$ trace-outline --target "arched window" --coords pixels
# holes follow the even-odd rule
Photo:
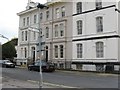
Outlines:
[[[96,42],[96,57],[99,58],[103,58],[104,56],[104,43],[102,42]]]

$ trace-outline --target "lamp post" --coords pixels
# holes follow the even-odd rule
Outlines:
[[[1,33],[0,36],[1,37],[8,40],[9,42],[9,39],[3,35]]]
[[[39,17],[38,21],[38,25],[39,35],[39,39],[38,37],[39,41],[39,55],[40,63],[39,61],[40,67],[39,66],[40,72],[39,71],[40,76],[39,87],[40,90],[42,89],[43,81],[42,73],[42,69],[41,56],[42,47],[41,43],[42,39],[41,31],[40,20],[40,9],[42,9],[46,7],[47,9],[48,7],[42,4],[38,3],[37,7],[38,9],[38,19]]]

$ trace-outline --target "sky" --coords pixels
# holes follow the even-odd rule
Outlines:
[[[0,34],[4,35],[5,37],[9,38],[10,41],[13,37],[14,38],[18,37],[18,33],[19,21],[19,16],[17,16],[17,13],[21,11],[25,10],[28,2],[28,0],[1,0],[0,5]],[[34,2],[38,2],[42,4],[43,4],[48,0],[30,0]],[[8,41],[7,39],[3,38],[0,37],[0,43],[2,43],[2,44]]]

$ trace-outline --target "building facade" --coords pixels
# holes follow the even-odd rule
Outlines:
[[[41,44],[43,49],[41,57],[45,60],[54,62],[57,68],[64,69],[90,70],[91,71],[104,71],[107,69],[114,70],[112,69],[118,70],[120,69],[119,65],[120,65],[120,32],[119,30],[120,28],[118,24],[119,22],[119,3],[117,2],[105,2],[102,0],[93,0],[93,2],[89,2],[86,0],[82,1],[82,0],[71,1],[57,0],[59,1],[53,0],[48,0],[48,2],[44,4],[50,8],[44,8],[40,9],[40,13],[37,7],[38,2],[37,4],[29,0],[28,4],[25,11],[18,13],[19,18],[20,16],[19,25],[19,37],[18,42],[17,61],[19,65],[26,64],[29,62],[33,62],[37,60],[39,56],[38,49],[39,51],[38,42],[39,44],[38,37],[40,32],[42,35],[42,40]],[[41,30],[39,33],[39,25]]]
[[[113,70],[119,70],[120,68],[119,66],[120,62],[120,48],[119,50],[120,44],[119,46],[120,40],[120,36],[118,24],[118,18],[119,13],[116,10],[116,8],[119,8],[117,2],[104,2],[101,0],[97,0],[94,2],[74,2],[74,3],[73,7],[75,8],[73,11],[73,32],[72,47],[73,54],[72,67],[75,69],[81,70],[98,71]]]
[[[57,2],[59,1],[52,2],[48,2],[44,5],[46,5],[50,8],[46,8],[40,9],[40,13],[38,10],[37,5],[39,3],[36,3],[29,1],[25,11],[18,13],[19,18],[20,16],[19,26],[19,30],[18,53],[17,52],[18,56],[17,55],[18,60],[17,60],[19,65],[26,64],[30,61],[34,62],[35,61],[38,59],[39,53],[36,51],[38,51],[38,47],[37,44],[39,43],[38,39],[39,33],[37,29],[41,28],[42,40],[41,45],[42,43],[42,49],[44,49],[43,54],[43,59],[47,60],[45,61],[50,61],[54,62],[57,68],[70,68],[70,65],[72,57],[72,29],[70,26],[72,26],[72,6],[71,8],[72,4],[71,2]],[[40,24],[39,22],[38,20],[40,20]],[[71,53],[69,53],[70,51]]]
[[[33,30],[30,29],[33,28],[37,28],[38,26],[38,10],[35,8],[33,8],[37,5],[33,2],[29,2],[27,8],[26,6],[26,10],[21,12],[17,14],[19,17],[19,26],[18,43],[17,58],[17,64],[20,65],[25,65],[29,62],[27,61],[35,61],[37,58],[37,49],[38,39],[38,35],[39,33]]]

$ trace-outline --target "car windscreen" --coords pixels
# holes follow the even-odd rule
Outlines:
[[[41,65],[44,66],[48,65],[47,64],[46,62],[42,61],[41,60]],[[39,66],[40,64],[40,62],[38,61],[37,62],[36,61],[34,65],[36,66]]]
[[[12,63],[8,60],[5,60],[4,63]]]

